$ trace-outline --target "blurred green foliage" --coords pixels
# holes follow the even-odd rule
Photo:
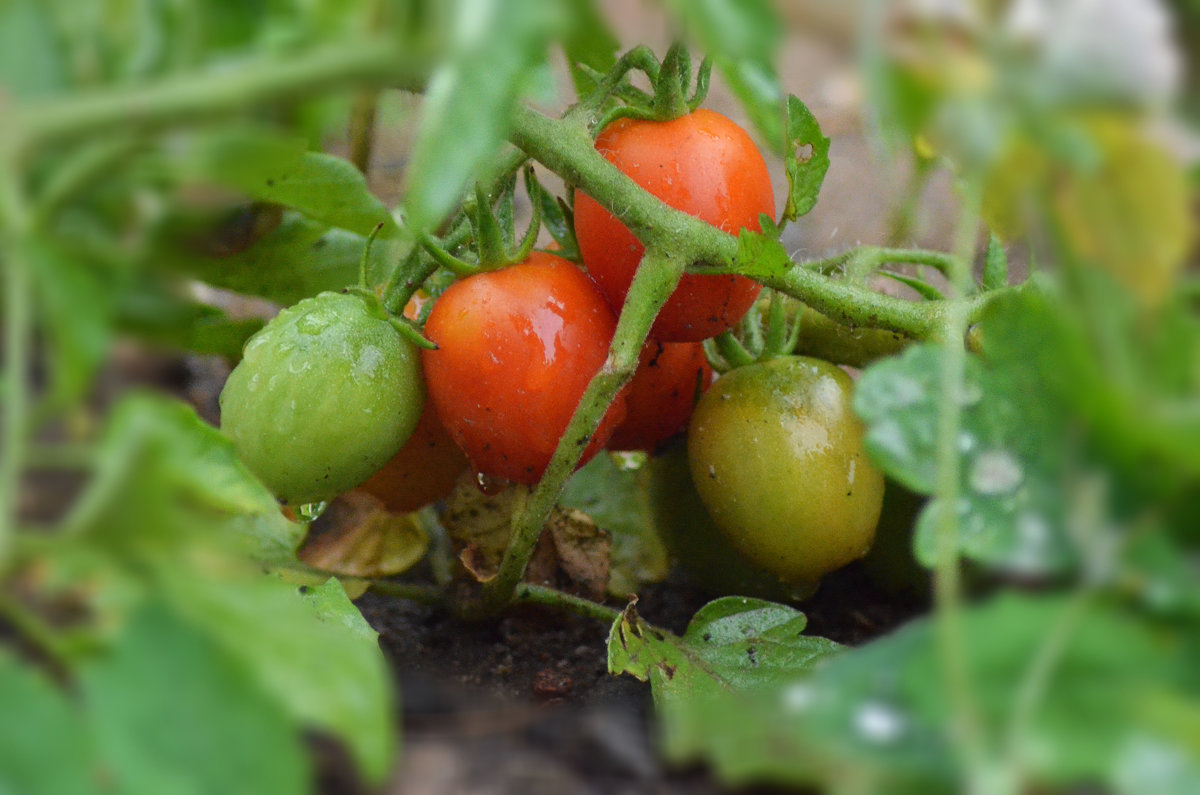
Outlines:
[[[0,240],[5,354],[0,522],[0,791],[305,792],[313,787],[306,731],[337,736],[372,783],[384,780],[396,760],[395,694],[374,634],[335,579],[290,580],[305,525],[287,520],[217,432],[176,399],[104,392],[98,384],[118,342],[236,358],[265,313],[244,314],[247,295],[282,305],[357,282],[367,234],[383,225],[365,266],[368,284],[381,290],[413,247],[413,230],[444,232],[459,249],[473,244],[459,211],[474,181],[496,181],[515,103],[558,101],[555,66],[564,58],[575,90],[587,92],[621,49],[607,6],[594,0],[96,0],[0,0]],[[932,302],[961,290],[970,299],[1025,282],[984,314],[951,394],[942,389],[960,354],[941,343],[910,347],[865,369],[857,398],[878,465],[929,501],[912,528],[917,559],[937,565],[939,532],[954,527],[954,551],[987,575],[992,592],[972,605],[950,600],[901,631],[853,650],[804,634],[806,618],[793,607],[730,597],[704,607],[681,638],[660,632],[627,610],[609,638],[610,669],[650,680],[671,760],[707,759],[724,780],[813,784],[831,792],[934,792],[992,780],[1001,792],[1097,784],[1115,792],[1193,793],[1200,774],[1200,685],[1190,667],[1200,650],[1200,296],[1196,286],[1197,165],[1185,166],[1171,141],[1197,139],[1181,113],[1169,58],[1189,59],[1194,120],[1200,3],[1113,2],[1109,14],[1088,16],[1087,3],[962,3],[963,15],[928,15],[896,3],[861,21],[869,117],[895,155],[911,157],[921,174],[947,173],[995,234],[979,258],[980,284],[902,279]],[[707,55],[789,177],[788,218],[812,210],[831,163],[831,144],[804,103],[783,96],[778,68],[786,27],[766,0],[663,0],[653,10]],[[665,501],[645,471],[622,470],[601,456],[571,481],[562,504],[587,511],[614,533],[612,589],[623,594],[665,575],[667,560],[656,526]],[[405,121],[402,197],[395,202],[336,152],[352,102],[375,91],[383,118]],[[771,277],[796,267],[769,224],[740,240],[738,266]],[[28,512],[19,493],[62,469],[82,482],[46,516]],[[868,357],[854,343],[877,330],[845,328],[838,357],[862,365],[907,343],[893,334]],[[569,244],[569,205],[546,192],[537,197],[556,236]],[[37,121],[79,125],[84,135],[24,139]],[[414,120],[396,94],[428,85]],[[1171,12],[1185,49],[1175,50],[1159,21]],[[954,429],[949,478],[941,433]]]

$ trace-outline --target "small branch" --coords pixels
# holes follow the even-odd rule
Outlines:
[[[56,632],[54,628],[4,588],[0,586],[0,620],[8,624],[23,639],[55,668],[57,673],[62,674],[70,670],[71,656],[68,645]]]
[[[230,115],[265,104],[312,96],[354,85],[394,86],[418,91],[424,83],[426,67],[418,54],[408,51],[390,39],[334,45],[290,60],[268,57],[240,63],[236,72],[215,70],[198,74],[188,74],[140,86],[121,86],[19,107],[8,117],[0,146],[22,161],[45,149],[114,132],[136,133],[184,123],[205,121]]]
[[[553,119],[521,105],[514,110],[511,140],[526,153],[562,177],[567,183],[577,185],[615,215],[647,248],[656,245],[681,257],[694,272],[747,274],[764,284],[794,297],[831,318],[849,326],[887,329],[917,340],[938,340],[946,327],[948,301],[913,302],[875,292],[860,285],[822,275],[823,270],[839,270],[852,259],[877,266],[889,263],[925,264],[949,275],[965,272],[958,257],[940,252],[862,246],[832,258],[770,274],[749,273],[736,264],[738,249],[737,239],[694,217],[670,207],[639,187],[595,150],[585,125],[570,111],[563,119]],[[960,300],[969,301],[967,315],[973,319],[987,301],[1004,293],[998,290],[981,297]]]
[[[5,250],[3,267],[4,301],[4,330],[3,414],[0,418],[1,437],[0,448],[0,573],[7,568],[18,522],[20,478],[26,455],[30,402],[28,378],[33,337],[33,317],[31,309],[33,302],[33,265],[27,258],[24,243],[30,222],[22,188],[23,183],[18,172],[6,161],[0,169],[0,242]]]
[[[357,93],[351,109],[348,132],[350,148],[350,160],[362,174],[369,175],[371,158],[374,142],[377,103],[379,96],[379,90],[365,90]]]
[[[611,624],[621,616],[621,611],[602,604],[547,587],[523,583],[517,586],[514,597],[514,601],[527,604],[535,604],[566,609],[585,617]]]
[[[437,587],[396,581],[392,580],[381,579],[369,581],[369,590],[377,594],[406,600],[428,605],[441,605],[445,603],[445,594],[443,589]]]

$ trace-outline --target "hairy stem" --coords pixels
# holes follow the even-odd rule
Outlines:
[[[675,288],[684,271],[684,260],[654,248],[647,250],[634,277],[604,365],[590,382],[541,480],[514,512],[511,539],[500,565],[497,576],[485,585],[484,610],[496,610],[509,602],[525,570],[544,523],[611,403],[635,370],[641,348],[659,311]]]
[[[935,496],[942,508],[937,515],[934,576],[935,632],[939,660],[951,700],[951,736],[968,772],[969,792],[990,792],[988,754],[979,714],[979,709],[966,654],[963,629],[958,516],[956,509],[961,489],[961,462],[957,442],[961,428],[962,408],[959,396],[963,393],[967,353],[962,343],[970,318],[970,305],[962,301],[948,301],[943,331],[944,356],[941,376],[936,449],[937,469]],[[951,291],[966,292],[970,283],[970,273],[965,264],[970,261],[979,220],[979,192],[970,186],[956,235],[955,256],[949,274]]]
[[[594,150],[586,126],[571,113],[562,119],[552,119],[522,105],[514,110],[511,140],[527,153],[563,178],[569,184],[576,185],[610,211],[646,246],[657,245],[672,250],[696,272],[721,274],[740,273],[750,275],[765,285],[792,296],[844,325],[885,329],[919,340],[940,339],[946,325],[949,301],[914,302],[873,292],[865,287],[825,276],[823,270],[839,270],[851,260],[875,267],[891,262],[928,265],[948,274],[962,273],[966,267],[957,256],[939,252],[863,246],[830,259],[767,273],[751,272],[753,268],[737,263],[738,239],[692,216],[670,207],[645,191]],[[998,291],[968,299],[967,316],[973,319],[987,302],[1004,291]]]
[[[27,158],[44,149],[114,132],[127,133],[158,129],[169,125],[212,120],[268,103],[310,96],[349,86],[395,86],[417,91],[423,85],[426,67],[419,53],[410,52],[386,37],[374,42],[351,42],[323,48],[293,60],[270,57],[241,64],[237,72],[217,71],[184,75],[141,86],[120,86],[19,107],[6,121],[2,147],[19,158]]]
[[[535,604],[565,609],[580,615],[610,624],[621,616],[620,611],[593,601],[572,595],[552,588],[524,583],[517,586],[514,599],[517,603]]]

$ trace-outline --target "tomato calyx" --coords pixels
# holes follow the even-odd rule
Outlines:
[[[803,313],[793,300],[784,294],[771,290],[759,299],[743,317],[736,332],[731,329],[702,343],[710,364],[717,373],[726,373],[733,369],[793,354],[796,349],[802,328]]]
[[[626,53],[606,75],[593,74],[598,84],[596,90],[582,104],[595,106],[599,117],[593,126],[593,134],[597,135],[614,121],[624,118],[658,121],[669,121],[688,115],[700,107],[707,95],[713,62],[706,56],[697,69],[694,84],[692,80],[691,57],[686,47],[677,42],[671,46],[660,63],[649,48],[640,46]],[[651,81],[653,93],[649,94],[631,86],[628,81],[628,73],[635,70],[642,71]],[[610,105],[604,113],[598,112],[606,105]],[[624,103],[612,105],[614,99]]]
[[[428,232],[418,231],[418,238],[421,245],[436,262],[460,278],[483,272],[496,270],[523,262],[528,259],[534,248],[542,222],[541,188],[531,166],[525,166],[524,171],[525,186],[533,209],[531,221],[520,241],[516,240],[513,206],[516,183],[515,173],[502,183],[495,197],[490,196],[481,184],[476,183],[474,197],[464,202],[463,212],[470,226],[476,253],[474,261],[455,256]]]

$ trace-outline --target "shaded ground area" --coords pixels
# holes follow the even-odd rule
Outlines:
[[[606,624],[538,608],[523,608],[493,622],[464,623],[435,608],[368,594],[357,603],[370,623],[381,633],[381,644],[394,666],[403,699],[404,760],[390,791],[407,795],[554,793],[681,793],[774,792],[768,789],[724,790],[703,768],[666,769],[656,753],[649,686],[626,676],[614,677],[606,674]],[[919,600],[884,595],[875,589],[856,566],[828,578],[819,593],[803,606],[811,632],[854,645],[893,628],[923,608]],[[638,604],[640,614],[654,624],[682,633],[691,615],[710,598],[675,575],[670,582],[644,589]],[[330,792],[361,792],[348,781],[331,782]]]

